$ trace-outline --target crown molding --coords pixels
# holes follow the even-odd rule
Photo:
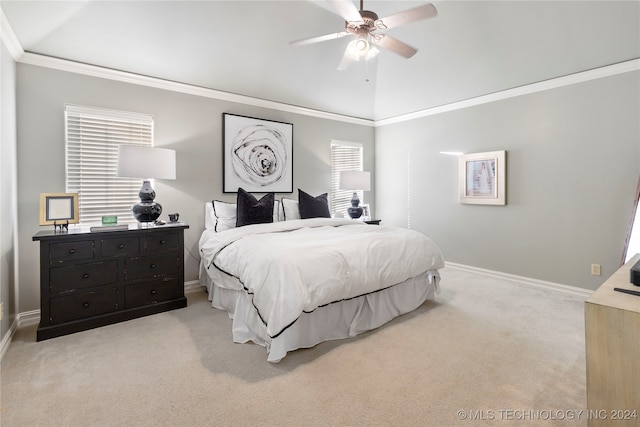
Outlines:
[[[640,70],[640,58],[631,60],[573,74],[526,85],[444,105],[407,114],[386,119],[376,120],[374,125],[377,127],[398,123],[457,110],[539,92],[585,82],[629,72]]]
[[[301,107],[192,85],[105,68],[26,52],[20,48],[17,52],[16,62],[101,78],[199,96],[219,100],[288,112],[325,119],[366,126],[379,127],[408,121],[498,101],[603,78],[640,70],[640,59],[635,59],[573,74],[522,86],[440,106],[386,119],[373,120],[358,118]],[[12,56],[16,57],[12,50]]]
[[[3,11],[0,5],[0,39],[6,47],[13,59],[17,62],[21,58],[24,53],[24,51],[16,36]]]
[[[203,97],[288,112],[332,120],[367,126],[374,126],[374,121],[311,109],[227,92],[141,75],[52,57],[26,52],[20,58],[18,62],[25,64],[37,66],[101,78],[188,94]]]

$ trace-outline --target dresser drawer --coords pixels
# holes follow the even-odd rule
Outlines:
[[[110,261],[57,267],[50,268],[49,287],[50,293],[56,293],[115,283],[118,281],[118,273],[117,260]]]
[[[155,233],[151,235],[144,236],[144,247],[146,252],[153,252],[173,250],[178,250],[180,243],[180,233],[170,232],[172,233]]]
[[[182,297],[183,293],[180,287],[180,283],[176,277],[161,281],[155,281],[138,284],[130,285],[125,288],[125,304],[126,308],[131,308],[146,305],[155,304],[159,302],[166,301]]]
[[[124,255],[137,254],[140,252],[140,240],[138,236],[132,237],[122,237],[105,239],[101,240],[101,250],[102,256],[106,256],[108,257]]]
[[[67,296],[50,298],[50,324],[57,324],[90,317],[108,313],[118,310],[118,290],[115,286],[111,288],[105,288],[95,291],[75,294]]]
[[[95,255],[94,244],[94,240],[84,240],[86,241],[81,241],[58,243],[52,243],[49,247],[49,258],[50,262],[71,261],[80,260],[93,259]]]
[[[133,257],[125,260],[125,280],[134,280],[147,278],[151,278],[169,275],[175,275],[179,271],[181,263],[180,257],[176,254],[169,254],[167,255],[161,255],[142,257]]]

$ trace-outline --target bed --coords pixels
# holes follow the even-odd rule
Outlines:
[[[283,208],[287,201],[274,204],[273,222],[252,224],[239,227],[225,226],[225,219],[220,217],[221,206],[212,214],[214,203],[206,203],[205,229],[200,238],[200,281],[206,288],[213,307],[227,311],[232,321],[233,340],[238,343],[253,342],[267,348],[267,361],[277,363],[290,351],[314,346],[324,341],[347,338],[377,328],[398,316],[416,309],[439,291],[439,269],[444,267],[443,254],[433,241],[417,231],[394,227],[370,225],[350,219],[338,218],[298,218],[292,213],[284,220]],[[228,215],[232,216],[235,206],[228,206]]]

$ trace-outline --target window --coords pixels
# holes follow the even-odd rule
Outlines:
[[[362,144],[337,141],[332,141],[331,146],[331,158],[330,156],[331,168],[330,199],[330,208],[331,212],[341,212],[346,215],[347,208],[351,206],[351,201],[354,190],[346,190],[340,189],[340,171],[363,170],[363,149]],[[358,197],[363,204],[363,191],[358,191]]]
[[[116,177],[117,167],[118,146],[122,144],[148,146],[153,146],[153,117],[149,115],[67,105],[65,111],[66,157],[66,192],[78,194],[80,224],[86,224],[100,222],[103,215],[117,215],[119,223],[135,222],[131,210],[132,205],[139,201],[138,193],[142,183],[141,179],[122,178]]]

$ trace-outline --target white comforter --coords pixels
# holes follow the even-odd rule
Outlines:
[[[233,283],[253,296],[253,303],[270,336],[275,338],[304,312],[310,312],[323,305],[373,292],[402,282],[427,270],[437,276],[437,269],[445,267],[441,251],[433,241],[417,231],[394,227],[368,225],[348,219],[315,218],[246,226],[220,232],[205,230],[201,237],[199,245],[203,263],[209,271],[216,269],[237,279],[226,283]]]

